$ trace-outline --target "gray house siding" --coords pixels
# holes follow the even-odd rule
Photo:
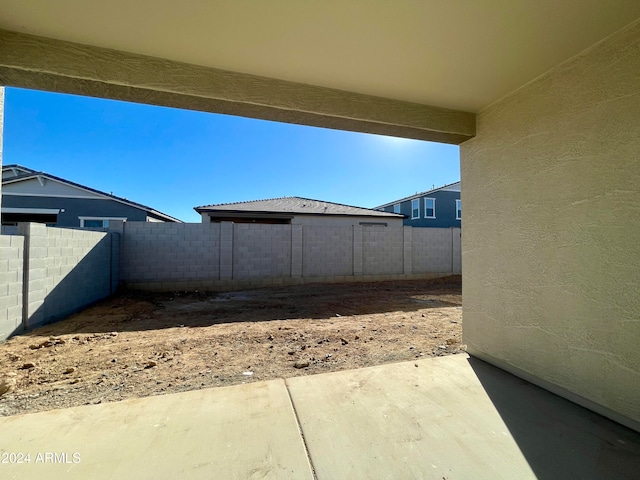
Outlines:
[[[61,209],[56,226],[63,227],[80,227],[80,217],[108,217],[125,218],[129,221],[146,221],[148,213],[143,210],[123,204],[114,200],[102,199],[85,199],[54,197],[38,197],[7,195],[3,195],[1,206],[5,208],[36,208]]]
[[[403,222],[404,226],[421,227],[444,228],[454,227],[461,228],[461,220],[456,219],[456,200],[460,200],[460,192],[443,190],[426,194],[417,198],[419,199],[419,218],[412,219],[412,199],[405,200],[400,203],[400,213],[406,216]],[[435,218],[425,218],[425,198],[435,198]],[[389,205],[383,208],[383,211],[394,213],[394,205]]]

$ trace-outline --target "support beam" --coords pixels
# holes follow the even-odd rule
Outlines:
[[[475,114],[379,97],[222,70],[136,54],[0,30],[0,85],[51,91],[233,115],[298,124],[456,144],[461,143],[475,136]]]

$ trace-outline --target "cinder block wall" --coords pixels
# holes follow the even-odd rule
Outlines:
[[[25,224],[18,225],[18,235],[0,236],[0,341],[14,334],[62,318],[114,292],[118,285],[118,257],[119,235],[93,231],[50,228],[40,224]]]
[[[422,273],[436,271],[451,271],[457,273],[461,273],[460,248],[460,229],[446,229],[414,228],[412,241],[414,256],[414,264],[413,262],[414,273]]]
[[[129,222],[125,224],[114,222],[109,231],[123,232],[121,251],[120,278],[122,282],[170,282],[220,278],[220,224],[189,224],[142,222]]]
[[[21,331],[22,321],[23,295],[22,296],[23,278],[24,246],[24,238],[19,236],[0,236],[0,340],[5,339],[12,334]]]
[[[393,227],[371,226],[329,226],[214,223],[194,224],[170,224],[135,222],[113,223],[109,231],[122,233],[120,276],[122,283],[135,288],[159,290],[194,289],[227,290],[237,288],[322,281],[359,281],[393,279],[428,278],[459,272],[459,251],[457,256],[452,250],[457,238],[459,247],[460,229],[414,229],[400,225]]]
[[[397,275],[403,273],[403,228],[388,228],[380,226],[367,226],[362,228],[363,234],[363,249],[362,253],[363,257],[363,273],[366,275]]]
[[[342,276],[353,275],[353,229],[362,227],[306,226],[303,229],[302,247],[303,255],[303,276],[313,277],[338,275]]]
[[[233,240],[233,278],[238,279],[280,277],[288,277],[291,273],[291,240],[292,232],[291,225],[239,224],[235,224]]]
[[[91,231],[47,227],[42,224],[19,224],[19,233],[25,237],[25,258],[26,270],[24,292],[25,297],[24,328],[32,328],[64,317],[112,293],[111,261],[112,237],[108,233]]]

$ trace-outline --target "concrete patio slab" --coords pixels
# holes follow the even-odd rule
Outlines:
[[[133,478],[314,479],[449,479],[637,479],[640,471],[640,433],[628,429],[479,360],[461,354],[348,371],[203,390],[10,417],[0,418],[0,479],[100,479]]]
[[[155,479],[164,478],[195,479],[212,478],[245,480],[257,478],[312,479],[312,474],[288,393],[282,379],[237,386],[209,389],[24,415],[0,418],[0,453],[15,453],[30,454],[30,463],[0,463],[0,479],[64,478],[69,479]]]
[[[381,479],[545,479],[578,478],[585,479],[636,478],[640,469],[640,435],[503,371],[464,354],[291,379],[286,380],[317,479],[354,478]]]

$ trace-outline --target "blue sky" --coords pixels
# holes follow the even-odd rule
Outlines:
[[[10,88],[6,88],[3,164],[17,163],[144,204],[185,221],[200,222],[193,206],[288,196],[298,196],[371,208],[414,193],[459,180],[459,150],[457,146],[264,121],[251,119],[83,97]]]

